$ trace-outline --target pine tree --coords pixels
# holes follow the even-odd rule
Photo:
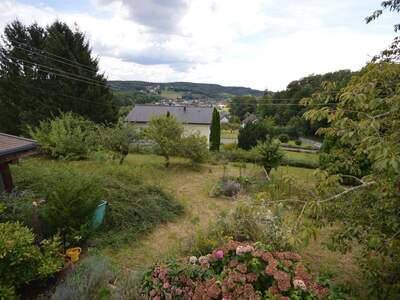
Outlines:
[[[76,29],[70,29],[65,23],[57,21],[46,27],[42,27],[37,24],[26,26],[19,21],[15,21],[5,27],[3,38],[4,42],[0,47],[0,90],[4,92],[0,98],[0,130],[17,134],[24,130],[27,126],[35,126],[41,121],[58,115],[62,112],[71,111],[93,121],[100,123],[116,122],[117,114],[113,101],[113,96],[107,85],[107,81],[103,74],[99,72],[97,58],[93,58],[90,46],[83,33]]]
[[[220,145],[220,139],[221,135],[220,126],[220,115],[217,109],[215,108],[214,107],[212,118],[212,120],[210,132],[210,150],[213,151],[219,151]]]

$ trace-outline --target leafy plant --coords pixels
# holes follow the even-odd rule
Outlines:
[[[70,112],[66,112],[55,118],[48,121],[41,121],[39,125],[34,128],[30,128],[30,135],[41,144],[40,151],[48,155],[53,158],[58,159],[75,160],[84,159],[88,157],[89,152],[95,148],[95,141],[93,134],[94,124],[87,120]]]
[[[187,136],[183,136],[179,147],[180,149],[180,156],[191,159],[192,162],[197,163],[201,163],[206,161],[209,156],[209,153],[207,147],[207,142],[206,138],[197,134],[192,134]]]
[[[180,149],[179,148],[183,132],[183,127],[174,117],[170,116],[161,116],[152,119],[149,123],[148,127],[145,131],[146,135],[150,140],[156,144],[160,153],[165,159],[165,166],[169,168],[170,161],[170,157],[178,154]]]
[[[316,282],[303,264],[299,254],[292,252],[271,252],[270,246],[259,243],[249,244],[230,241],[229,243],[207,255],[198,257],[192,256],[182,260],[171,260],[154,267],[144,275],[142,287],[144,295],[150,299],[261,299],[341,299],[333,296],[328,288]]]
[[[66,243],[71,244],[75,244],[86,238],[90,231],[91,220],[95,209],[103,198],[103,191],[97,178],[88,174],[67,169],[63,172],[55,176],[48,184],[46,195],[48,200],[42,209],[42,214],[48,233],[53,234],[60,231]]]
[[[110,299],[113,290],[109,286],[111,281],[115,278],[115,274],[109,262],[105,258],[97,256],[91,256],[82,260],[74,271],[66,277],[66,279],[60,284],[57,287],[50,299],[55,300],[82,299]]]
[[[63,261],[60,252],[60,246],[59,239],[55,238],[51,240],[43,240],[38,247],[35,243],[35,237],[31,230],[17,222],[17,223],[0,223],[0,298],[5,299],[9,297],[15,297],[16,289],[35,280],[47,278],[62,268]]]
[[[342,170],[336,168],[337,159],[326,161],[327,166],[334,175],[325,177],[320,183],[319,189],[324,195],[331,194],[324,200],[316,199],[316,205],[322,204],[323,210],[315,217],[319,223],[323,220],[332,223],[343,224],[333,235],[330,243],[331,248],[347,252],[357,240],[362,250],[361,266],[368,281],[369,290],[374,299],[398,298],[400,291],[399,287],[400,275],[398,271],[400,267],[400,223],[399,214],[400,150],[398,141],[400,129],[400,109],[398,96],[400,92],[400,65],[392,63],[368,64],[358,76],[354,76],[348,86],[336,97],[332,98],[331,91],[336,87],[330,83],[324,84],[324,91],[312,98],[303,100],[305,104],[312,106],[331,101],[337,102],[334,108],[324,106],[311,109],[304,116],[310,120],[327,120],[331,127],[319,129],[319,133],[345,146],[336,150],[335,156],[342,161],[352,161],[350,171],[362,170],[362,163],[354,158],[363,156],[367,158],[370,166],[367,170],[367,174],[359,173],[362,178],[351,175],[335,173]],[[356,186],[344,191],[338,183],[346,175],[356,181]],[[330,193],[334,187],[341,192],[335,195]]]
[[[289,141],[289,136],[286,134],[280,134],[278,138],[280,141],[280,142],[284,143],[288,143]]]
[[[132,124],[119,122],[115,126],[111,127],[104,127],[100,129],[101,143],[102,147],[107,150],[113,153],[115,157],[119,158],[119,162],[121,165],[128,154],[129,154],[130,146],[131,145],[139,140],[140,136],[139,132]]]
[[[256,148],[256,150],[259,154],[260,157],[257,163],[263,167],[269,176],[270,171],[277,168],[281,165],[284,155],[282,151],[278,142],[267,139],[267,141],[263,143],[259,143]]]

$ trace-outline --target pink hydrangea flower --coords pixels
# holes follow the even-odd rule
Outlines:
[[[189,258],[189,262],[192,264],[196,264],[197,262],[197,257],[196,256],[192,256]]]
[[[224,252],[222,250],[218,250],[215,252],[215,256],[218,260],[222,260],[224,256]]]
[[[240,255],[254,251],[254,248],[252,246],[248,245],[244,246],[238,246],[236,249],[236,255],[240,256]]]
[[[298,288],[304,290],[308,289],[307,288],[306,285],[304,281],[299,279],[295,279],[294,281],[293,279],[293,284],[294,288]]]

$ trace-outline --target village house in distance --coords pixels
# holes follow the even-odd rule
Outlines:
[[[128,115],[126,120],[129,122],[135,122],[139,126],[146,127],[148,123],[152,118],[164,115],[168,113],[182,123],[186,134],[192,134],[197,133],[209,139],[213,108],[211,107],[176,106],[147,105],[136,105]]]

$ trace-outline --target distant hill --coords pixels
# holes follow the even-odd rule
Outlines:
[[[263,91],[253,89],[244,87],[229,87],[216,84],[193,83],[189,82],[156,83],[140,81],[108,81],[109,86],[118,92],[132,92],[143,91],[161,94],[164,91],[172,91],[188,95],[188,94],[212,98],[228,98],[234,96],[250,95],[257,96],[263,96]]]

